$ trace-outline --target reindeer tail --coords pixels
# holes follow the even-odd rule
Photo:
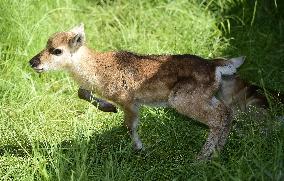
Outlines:
[[[216,66],[216,73],[220,73],[222,75],[232,75],[236,73],[237,69],[238,68],[244,63],[245,57],[244,56],[240,57],[232,58],[228,60],[219,59],[215,59],[214,62]]]

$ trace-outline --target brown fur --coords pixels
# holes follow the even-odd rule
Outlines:
[[[248,110],[246,109],[250,106],[255,106],[264,108],[268,108],[268,101],[266,97],[261,93],[262,89],[259,87],[250,84],[244,81],[238,76],[231,76],[227,77],[223,77],[221,88],[219,92],[219,97],[228,105],[230,105],[240,109],[243,111]]]
[[[215,150],[220,150],[225,143],[229,130],[231,119],[231,111],[229,107],[221,101],[215,98],[214,95],[218,90],[220,85],[220,78],[223,67],[229,65],[226,61],[222,60],[210,61],[194,55],[139,55],[128,52],[106,52],[104,53],[96,52],[83,45],[84,35],[82,26],[73,29],[69,32],[58,33],[52,36],[48,41],[46,49],[32,59],[30,63],[34,69],[40,72],[49,70],[62,69],[69,71],[74,78],[84,89],[95,92],[98,96],[115,104],[121,107],[125,115],[124,122],[127,127],[134,142],[135,149],[142,149],[142,144],[136,130],[138,125],[138,111],[141,104],[151,105],[156,104],[163,104],[174,108],[180,113],[193,118],[209,126],[210,132],[207,140],[200,154],[200,158],[209,158]],[[63,55],[53,55],[51,50],[60,48],[64,51]],[[230,69],[231,73],[235,73]]]
[[[237,75],[229,76],[222,78],[221,86],[217,93],[217,97],[221,99],[224,103],[235,110],[247,111],[249,106],[254,106],[260,108],[268,109],[269,107],[268,100],[264,94],[263,88],[253,85],[243,80]],[[98,108],[102,111],[107,112],[115,112],[114,109],[109,109],[109,104],[112,104],[104,100],[100,99],[95,105],[96,106],[99,104]],[[98,99],[95,96],[91,94],[91,92],[87,90],[81,91],[80,90],[83,88],[79,88],[82,95],[83,91],[87,96],[78,95],[80,98],[92,103]],[[267,90],[269,94],[275,99],[283,103],[284,103],[284,95],[278,92],[271,90]]]

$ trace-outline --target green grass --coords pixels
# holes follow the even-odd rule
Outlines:
[[[269,1],[229,0],[207,1],[196,0],[188,2],[184,0],[176,1],[133,1],[51,0],[44,1],[34,0],[0,0],[1,13],[0,22],[0,170],[0,179],[5,180],[209,180],[284,180],[284,123],[273,118],[277,114],[284,114],[283,105],[271,102],[270,114],[259,118],[255,109],[248,113],[242,113],[235,118],[227,144],[221,154],[209,162],[196,162],[195,157],[207,137],[207,128],[190,119],[184,117],[169,109],[143,107],[140,112],[141,124],[138,130],[147,149],[142,153],[136,153],[132,151],[131,141],[122,125],[123,112],[115,114],[101,112],[88,103],[78,99],[76,93],[78,87],[66,73],[51,72],[39,75],[32,71],[28,64],[29,59],[43,48],[49,35],[57,31],[67,30],[80,22],[85,22],[88,45],[100,51],[117,50],[127,50],[145,54],[156,53],[189,53],[207,57],[230,57],[242,55],[247,56],[246,62],[239,72],[241,76],[252,83],[266,88],[284,92],[284,2],[279,0]]]

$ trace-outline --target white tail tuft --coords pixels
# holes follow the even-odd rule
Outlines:
[[[225,65],[219,66],[216,67],[216,79],[219,83],[221,80],[222,75],[232,75],[236,73],[238,67],[239,68],[244,62],[245,58],[243,55],[242,57],[232,58],[225,62]]]
[[[233,65],[235,68],[239,68],[244,62],[245,58],[245,56],[240,56],[242,57],[238,57],[229,59],[228,63]]]
[[[245,59],[244,55],[243,57],[232,58],[225,62],[225,65],[221,66],[219,66],[216,68],[216,72],[217,74],[226,75],[234,75],[232,74],[236,73],[237,69],[238,68],[242,65]]]

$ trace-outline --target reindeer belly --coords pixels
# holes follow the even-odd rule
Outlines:
[[[167,105],[168,97],[170,93],[171,90],[170,89],[165,83],[160,82],[158,83],[144,86],[137,90],[135,94],[135,101],[142,104],[156,106],[165,106]]]

